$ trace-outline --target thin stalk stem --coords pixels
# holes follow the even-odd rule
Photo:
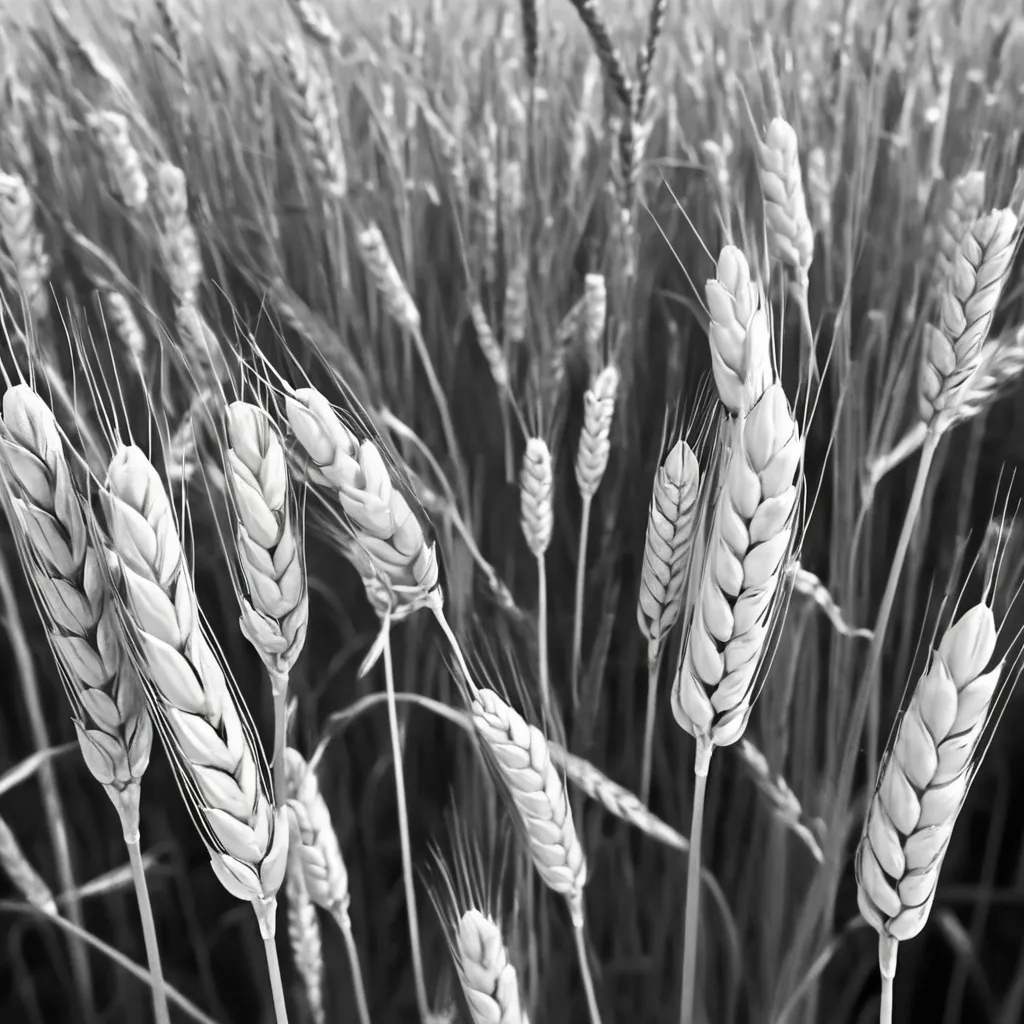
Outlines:
[[[893,1000],[893,985],[894,979],[883,976],[881,980],[881,996],[879,1020],[879,1024],[892,1024]]]
[[[583,925],[578,925],[573,928],[581,975],[583,982],[588,1005],[589,1017],[591,1024],[601,1024],[601,1018],[586,952]]]
[[[932,432],[925,437],[913,488],[877,617],[861,690],[851,721],[851,736],[858,736],[863,728],[864,712],[861,708],[866,698],[867,708],[867,779],[874,780],[878,768],[878,749],[881,714],[881,690],[877,683],[884,647],[884,642],[903,567],[920,511],[929,473],[940,438],[939,434]],[[858,745],[855,741],[847,745],[839,775],[841,786],[852,765]]]
[[[660,665],[660,657],[648,661],[648,686],[642,756],[640,794],[640,799],[645,806],[649,805],[650,790],[653,762],[653,739],[657,701],[657,693]]]
[[[539,675],[543,709],[545,713],[550,712],[551,706],[548,655],[547,612],[546,560],[544,554],[537,556],[538,574],[538,639],[539,661]]]
[[[820,378],[820,370],[818,366],[813,328],[810,320],[809,301],[809,282],[805,274],[796,285],[796,295],[801,325],[801,332],[803,340],[803,351],[807,358],[808,370],[808,385],[814,385]]]
[[[472,696],[476,696],[479,691],[470,673],[460,646],[445,616],[441,607],[437,605],[432,607],[435,617],[447,640],[458,665],[465,679],[468,688]]]
[[[575,605],[572,647],[571,680],[573,708],[579,705],[579,669],[582,640],[585,578],[592,502],[592,497],[586,494],[582,499],[581,526],[577,563],[575,594]]]
[[[893,993],[897,962],[898,950],[898,941],[884,934],[879,936],[879,966],[881,978],[881,995],[879,1019],[879,1024],[892,1024],[893,1006]]]
[[[0,555],[0,593],[5,611],[6,625],[28,715],[31,734],[36,751],[50,750],[51,744],[40,694],[38,678],[20,614],[6,560]],[[38,773],[44,811],[50,838],[59,885],[67,900],[68,918],[78,929],[84,930],[82,907],[75,883],[62,799],[60,795],[52,762],[47,760],[40,765]],[[94,1020],[93,987],[86,946],[78,938],[69,935],[68,944],[72,969],[86,1016]]]
[[[140,841],[137,831],[133,839],[125,838],[142,926],[148,965],[152,981],[152,999],[156,1024],[170,1024],[167,996],[154,920],[140,847]]]
[[[270,677],[273,695],[274,723],[274,741],[272,766],[275,806],[283,807],[287,799],[287,786],[285,768],[285,752],[287,741],[287,719],[288,673],[278,673],[271,670]]]
[[[695,785],[690,835],[690,850],[688,860],[684,931],[683,969],[680,1018],[681,1024],[693,1024],[696,987],[696,969],[699,911],[702,837],[707,776],[713,746],[708,738],[700,737],[697,741],[695,764]]]
[[[275,1014],[276,1024],[288,1024],[288,1016],[275,938],[276,928],[277,901],[274,896],[264,900],[254,898],[251,902],[257,919],[263,940]]]
[[[418,1011],[421,1021],[425,1022],[430,1015],[420,948],[419,932],[409,834],[401,743],[398,725],[390,637],[384,643],[384,661],[388,702],[388,712],[394,769],[404,887],[405,891],[412,963]]]
[[[358,949],[353,932],[350,918],[347,912],[339,908],[334,911],[332,915],[342,933],[346,949],[360,1024],[371,1024],[371,1019],[363,979]]]
[[[879,482],[908,458],[921,448],[928,434],[928,428],[926,424],[918,421],[896,444],[890,451],[876,458],[868,467],[868,486],[872,492]]]

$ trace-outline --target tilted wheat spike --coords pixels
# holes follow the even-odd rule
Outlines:
[[[526,1017],[521,1007],[517,974],[511,962],[500,931],[495,922],[473,907],[464,912],[459,920],[455,938],[456,965],[473,1024],[526,1024]]]
[[[984,602],[967,610],[943,635],[913,693],[883,759],[856,856],[859,906],[864,917],[880,935],[879,960],[883,984],[883,1024],[889,1024],[898,942],[915,937],[925,926],[935,895],[942,862],[958,816],[981,758],[980,742],[990,719],[1003,664],[986,671],[995,651],[998,630],[991,610]]]
[[[303,883],[310,899],[332,916],[344,938],[351,969],[361,1024],[370,1024],[358,954],[349,914],[350,898],[347,870],[326,803],[321,795],[315,774],[298,751],[288,747],[285,753],[288,815],[293,836],[293,854],[299,864]]]
[[[1019,328],[1013,332],[985,341],[979,356],[979,364],[966,389],[961,402],[956,409],[957,419],[968,419],[989,408],[998,397],[1006,393],[1024,372],[1024,328]]]
[[[833,220],[832,205],[832,186],[828,168],[828,159],[823,147],[817,146],[809,151],[807,159],[807,192],[816,226],[826,237],[830,237]]]
[[[160,248],[163,264],[177,304],[181,306],[195,306],[203,272],[202,260],[197,236],[188,214],[187,182],[183,170],[165,161],[157,169],[155,200],[160,220]]]
[[[103,289],[99,295],[104,315],[140,375],[145,379],[149,366],[149,355],[146,334],[134,311],[131,304],[124,294],[114,289]]]
[[[595,376],[603,360],[601,350],[607,319],[607,295],[605,277],[597,273],[590,273],[585,276],[583,303],[581,314],[585,349],[590,373]]]
[[[936,284],[941,288],[948,281],[957,257],[958,250],[968,231],[981,213],[984,205],[986,185],[985,171],[975,170],[956,178],[952,183],[948,202],[938,223],[935,240],[938,251],[934,275]]]
[[[795,131],[787,121],[777,117],[770,122],[763,142],[759,140],[758,149],[759,174],[765,205],[764,209],[769,249],[779,260],[793,269],[801,281],[807,276],[813,256],[814,237],[807,211],[800,164],[798,143]]]
[[[919,410],[923,422],[941,429],[943,424],[939,418],[945,413],[953,413],[969,387],[971,379],[980,366],[981,354],[1018,242],[1019,226],[1016,214],[1007,209],[993,211],[977,219],[966,231],[959,246],[941,298],[938,327],[927,324],[919,378]]]
[[[569,0],[576,9],[594,44],[595,49],[607,76],[623,106],[631,113],[633,105],[633,85],[626,70],[620,51],[613,43],[608,29],[595,0]]]
[[[480,349],[487,363],[496,387],[500,393],[508,392],[509,384],[509,371],[508,364],[501,346],[497,341],[491,328],[482,305],[478,300],[470,304],[470,314]]]
[[[138,211],[144,209],[148,200],[149,186],[139,153],[132,143],[128,119],[119,112],[104,110],[90,112],[87,116],[87,122],[97,139],[108,173],[114,184],[117,195],[128,209]]]
[[[742,252],[734,246],[728,245],[721,250],[716,269],[716,278],[707,281],[705,293],[710,316],[709,338],[714,379],[723,404],[731,414],[738,415],[750,408],[760,397],[772,380],[771,342],[766,299],[758,284],[751,279],[750,268]]]
[[[667,0],[651,0],[646,39],[637,61],[637,74],[633,115],[637,122],[642,121],[645,116],[645,109],[649,91],[651,72],[657,44],[663,30],[667,4]]]
[[[344,198],[348,190],[347,169],[339,135],[332,81],[311,65],[307,51],[298,38],[289,37],[282,52],[287,74],[287,99],[300,135],[303,148],[325,193],[336,200]]]
[[[11,523],[17,549],[35,598],[69,703],[83,760],[117,810],[132,869],[151,973],[155,1014],[160,1023],[169,1020],[159,954],[140,851],[139,812],[141,778],[149,763],[152,744],[152,726],[136,672],[122,645],[116,611],[108,593],[104,569],[107,553],[93,541],[69,467],[59,429],[51,410],[29,385],[18,384],[5,391],[0,429],[0,487],[12,514]]]
[[[526,339],[529,308],[528,275],[528,263],[525,255],[520,254],[515,260],[508,272],[505,289],[503,314],[504,326],[504,338],[511,345],[521,345]]]
[[[686,442],[680,438],[669,452],[655,476],[649,511],[637,608],[638,625],[647,642],[648,666],[648,687],[641,769],[641,798],[646,804],[650,785],[659,668],[666,638],[679,617],[688,576],[699,507],[700,469],[695,456]]]
[[[37,318],[45,317],[49,307],[49,294],[47,287],[52,263],[46,252],[44,238],[35,221],[36,203],[21,175],[0,173],[0,233],[13,263],[14,277],[6,282],[16,295],[23,292],[32,315]]]
[[[310,898],[303,879],[301,862],[295,848],[299,844],[291,844],[288,859],[285,883],[287,930],[294,963],[302,983],[310,1016],[315,1024],[324,1024],[326,1017],[323,996],[323,980],[324,968],[321,933],[315,905]]]
[[[678,724],[698,740],[698,762],[715,747],[735,743],[743,733],[750,712],[757,672],[770,634],[795,531],[799,496],[799,470],[803,448],[799,430],[780,383],[771,384],[749,412],[733,425],[733,445],[725,467],[723,483],[714,514],[692,620],[673,688],[672,705]]]
[[[537,0],[521,0],[520,4],[525,58],[525,67],[527,75],[531,81],[536,79],[538,67],[539,39]]]
[[[57,916],[58,910],[52,891],[28,860],[17,841],[16,837],[4,819],[0,816],[0,867],[29,904],[49,916]]]
[[[400,326],[412,333],[418,333],[421,326],[421,317],[413,299],[401,277],[388,249],[382,233],[376,224],[370,224],[358,234],[358,242],[360,253],[388,313]]]
[[[528,547],[536,559],[538,571],[538,623],[539,675],[542,700],[545,710],[550,707],[550,691],[547,646],[547,609],[546,554],[552,537],[554,521],[553,504],[553,490],[554,482],[551,455],[546,442],[542,438],[532,437],[527,442],[520,475],[520,523]]]
[[[329,49],[334,49],[340,46],[341,40],[341,34],[322,5],[316,0],[290,0],[290,4],[304,32],[314,41],[320,45]]]

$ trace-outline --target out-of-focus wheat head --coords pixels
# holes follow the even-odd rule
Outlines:
[[[637,610],[638,625],[648,643],[648,660],[653,665],[659,661],[666,638],[679,617],[687,578],[697,516],[700,487],[700,469],[695,456],[687,443],[680,438],[674,445],[659,468],[655,477],[650,505]]]
[[[503,314],[504,320],[504,338],[511,345],[521,345],[526,339],[529,308],[528,279],[528,263],[524,254],[520,254],[514,261],[508,272],[505,289]]]
[[[606,470],[610,454],[610,437],[620,376],[618,368],[612,364],[602,370],[584,396],[584,420],[577,450],[575,465],[575,475],[580,494],[585,498],[592,498],[597,491]]]
[[[164,269],[178,305],[192,307],[196,306],[198,290],[203,274],[202,260],[197,236],[188,214],[188,198],[186,176],[180,168],[168,162],[159,164],[156,177],[155,203],[160,217],[160,247]]]
[[[769,249],[773,255],[796,272],[799,280],[805,281],[813,258],[814,234],[808,215],[800,165],[798,141],[794,129],[785,119],[777,117],[770,122],[763,141],[758,142],[759,175],[764,199],[764,211]]]
[[[553,504],[553,472],[551,455],[545,440],[534,436],[528,440],[524,454],[520,478],[521,527],[528,546],[536,558],[543,558],[551,541],[554,521]]]
[[[815,146],[809,151],[807,159],[807,192],[816,228],[826,236],[830,236],[833,220],[832,204],[833,196],[832,184],[827,154],[822,146]]]
[[[288,0],[304,32],[315,42],[328,49],[335,49],[341,44],[341,34],[323,6],[316,0]]]
[[[117,195],[128,209],[138,211],[144,209],[148,200],[149,186],[139,153],[132,143],[128,120],[122,113],[106,110],[88,112],[87,119],[88,125],[95,135],[109,175],[113,183]]]
[[[456,962],[463,990],[474,1024],[525,1024],[526,1018],[521,1008],[517,973],[511,962],[500,930],[495,922],[476,908],[468,908],[458,921],[455,940]]]
[[[771,339],[766,298],[760,286],[752,280],[749,265],[743,253],[736,246],[728,245],[721,250],[716,269],[716,277],[707,281],[705,291],[710,317],[709,338],[714,379],[723,405],[733,415],[743,414],[758,401],[772,381]]]
[[[509,367],[501,346],[496,339],[482,305],[478,300],[470,304],[470,313],[479,346],[489,368],[493,380],[500,393],[509,389]]]
[[[25,383],[8,388],[3,397],[3,418],[0,427],[0,487],[4,490],[12,517],[11,526],[26,575],[30,581],[72,710],[78,740],[87,766],[117,808],[128,831],[138,832],[139,784],[149,762],[153,728],[133,666],[122,647],[117,616],[109,598],[102,566],[107,556],[90,537],[80,500],[67,462],[58,425],[46,403]]]
[[[780,607],[784,572],[792,550],[800,491],[798,474],[803,450],[800,432],[780,383],[770,385],[749,412],[729,426],[734,436],[714,514],[693,615],[672,691],[672,708],[679,725],[707,747],[730,745],[741,737],[750,713],[759,668]]]
[[[274,810],[268,773],[252,724],[204,626],[166,490],[154,467],[139,447],[121,445],[110,460],[102,497],[111,546],[116,558],[116,581],[120,619],[146,690],[150,711],[159,730],[195,824],[210,853],[213,869],[222,885],[238,898],[266,905],[280,889],[286,866],[288,828],[284,808]]]
[[[33,317],[44,318],[49,307],[49,294],[47,288],[52,263],[46,252],[44,238],[35,221],[36,203],[23,178],[18,174],[0,173],[0,233],[13,263],[14,275],[5,282],[15,294],[23,293]]]
[[[882,936],[901,941],[912,938],[923,929],[932,907],[943,858],[979,761],[979,743],[990,719],[993,701],[1002,673],[1002,662],[986,672],[994,654],[998,633],[992,610],[984,603],[970,608],[943,635],[915,689],[884,757],[856,856],[858,902],[863,916]]]
[[[324,968],[321,932],[316,910],[305,886],[300,856],[297,851],[298,843],[291,842],[289,852],[285,883],[287,930],[294,963],[301,980],[311,1018],[315,1024],[324,1024],[326,1017],[323,995],[323,980]]]
[[[253,403],[234,401],[228,406],[225,416],[227,439],[224,461],[225,477],[235,517],[235,544],[246,592],[240,594],[242,632],[259,654],[274,681],[288,674],[302,650],[308,619],[308,592],[297,506],[280,433],[264,409]]]
[[[607,320],[607,292],[604,275],[597,273],[589,273],[585,276],[583,303],[581,312],[586,356],[591,375],[596,375],[603,361],[601,349]]]
[[[941,299],[938,327],[926,324],[919,378],[919,409],[922,420],[929,425],[944,414],[955,414],[956,406],[961,402],[981,364],[982,351],[1019,239],[1019,225],[1016,215],[1009,209],[993,211],[978,218],[965,231],[952,264]]]
[[[129,301],[123,293],[114,289],[104,289],[100,294],[103,313],[132,363],[143,376],[147,371],[149,355],[146,334]]]
[[[380,295],[388,314],[403,328],[416,334],[421,328],[421,317],[412,297],[401,277],[388,249],[382,233],[376,224],[371,224],[358,233],[358,245],[361,257]]]
[[[626,70],[621,53],[612,41],[608,27],[595,0],[569,0],[577,11],[593,42],[595,50],[607,76],[618,98],[628,112],[632,113],[633,105],[633,84]]]

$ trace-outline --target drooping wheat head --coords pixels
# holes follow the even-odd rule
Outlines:
[[[520,480],[521,527],[529,549],[537,559],[543,558],[551,541],[554,522],[553,503],[553,472],[551,454],[545,441],[537,436],[528,440],[524,454]]]
[[[648,644],[648,661],[652,666],[659,662],[666,638],[679,617],[687,579],[697,516],[701,477],[697,459],[687,443],[680,438],[669,452],[655,476],[649,512],[637,609],[638,625]]]
[[[304,882],[301,860],[297,843],[290,843],[285,883],[287,929],[291,951],[296,970],[301,980],[310,1016],[315,1024],[324,1024],[326,1017],[323,994],[323,982],[324,968],[321,932],[315,906],[310,898]]]
[[[95,136],[116,194],[128,209],[140,211],[145,208],[149,195],[149,186],[139,152],[132,143],[128,120],[122,113],[106,110],[89,112],[87,122]]]
[[[31,905],[49,916],[57,916],[58,910],[52,891],[30,862],[21,848],[13,832],[2,817],[0,817],[0,867],[15,887]]]
[[[5,391],[0,429],[0,486],[12,515],[11,526],[19,555],[32,589],[72,710],[78,741],[87,766],[121,814],[127,840],[138,832],[139,783],[149,763],[153,730],[136,673],[122,646],[115,609],[109,599],[102,566],[107,556],[90,535],[56,420],[42,398],[26,384],[18,384]]]
[[[584,395],[584,420],[576,455],[575,468],[576,481],[582,498],[591,498],[596,494],[608,464],[610,453],[610,436],[620,375],[616,365],[607,365]]]
[[[506,393],[509,387],[509,370],[504,351],[496,339],[482,305],[479,301],[473,301],[470,305],[470,314],[480,349],[488,365],[493,380],[500,393]]]
[[[14,274],[5,282],[15,295],[23,293],[33,317],[44,318],[49,307],[49,294],[47,287],[51,269],[51,261],[46,251],[44,238],[35,221],[36,207],[35,201],[21,175],[0,173],[0,232],[12,262]]]
[[[388,314],[404,329],[414,334],[420,332],[421,318],[412,296],[401,277],[388,249],[382,233],[377,225],[371,224],[359,233],[358,244],[363,261],[380,295]]]

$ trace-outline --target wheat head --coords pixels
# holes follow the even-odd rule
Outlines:
[[[574,922],[578,926],[582,926],[582,892],[587,879],[586,862],[573,821],[572,812],[561,777],[553,765],[547,740],[539,729],[529,724],[494,691],[483,689],[474,696],[471,709],[476,730],[495,760],[501,777],[507,785],[526,835],[534,865],[547,887],[568,897]]]
[[[859,907],[866,920],[883,937],[903,941],[920,933],[929,916],[945,852],[979,760],[979,742],[990,717],[993,699],[1001,676],[1002,662],[986,672],[995,650],[998,632],[991,609],[983,603],[970,608],[943,635],[913,693],[884,757],[856,856]]]
[[[290,4],[304,32],[315,42],[328,49],[334,49],[341,45],[341,34],[322,5],[316,0],[290,0]]]
[[[606,74],[623,106],[631,112],[633,108],[633,86],[619,50],[613,43],[608,29],[595,0],[569,0],[577,11],[593,42],[595,49]]]
[[[938,328],[926,324],[923,354],[919,377],[919,408],[922,419],[930,424],[943,413],[952,412],[961,400],[980,364],[981,353],[1017,246],[1019,227],[1017,217],[1010,209],[991,212],[978,218],[967,229],[958,248],[941,300]]]
[[[731,414],[740,415],[758,401],[772,380],[771,343],[766,299],[760,287],[752,280],[748,263],[742,252],[735,246],[727,245],[721,251],[716,268],[716,278],[707,281],[705,291],[710,317],[709,338],[714,379],[722,402]]]
[[[458,923],[455,939],[456,961],[463,990],[474,1024],[524,1024],[526,1019],[521,1008],[517,974],[511,962],[499,928],[492,920],[475,908],[470,908],[463,913]]]
[[[575,475],[581,497],[592,498],[598,489],[608,464],[610,453],[610,435],[620,377],[617,366],[607,365],[584,395],[584,419],[575,462]]]
[[[149,762],[152,743],[152,725],[134,669],[122,647],[115,610],[109,599],[103,569],[106,553],[93,543],[65,455],[59,428],[49,407],[28,385],[18,384],[4,392],[0,428],[0,486],[9,499],[17,548],[37,602],[72,710],[77,737],[87,766],[122,815],[127,830],[134,834],[138,826],[139,784]]]
[[[580,315],[582,321],[585,349],[591,374],[596,374],[597,368],[601,363],[601,344],[604,336],[607,319],[607,290],[604,276],[597,273],[588,273],[584,280],[583,304]]]
[[[139,447],[122,445],[111,459],[102,496],[111,545],[116,558],[116,580],[121,623],[128,636],[136,667],[144,680],[150,711],[157,725],[193,819],[210,854],[214,872],[223,886],[237,898],[264,903],[274,898],[284,878],[289,832],[283,807],[275,812],[270,784],[252,723],[248,722],[201,617],[167,493],[154,467]]]
[[[779,605],[786,564],[791,552],[797,513],[802,443],[799,430],[780,383],[771,384],[747,415],[732,424],[734,440],[714,514],[692,620],[672,690],[672,707],[678,724],[707,747],[734,744],[743,733],[752,707],[756,677]]]
[[[117,195],[127,208],[136,211],[144,210],[149,196],[149,186],[139,153],[132,142],[127,118],[119,112],[103,110],[90,112],[87,117],[87,122],[97,139],[108,173],[114,184]]]
[[[512,345],[521,345],[526,339],[529,307],[528,280],[528,264],[525,255],[520,254],[514,261],[508,273],[504,297],[503,319],[505,340]]]
[[[958,251],[968,231],[981,213],[985,201],[986,180],[985,171],[975,170],[960,176],[952,182],[948,203],[939,221],[936,233],[937,254],[935,280],[941,287],[949,278],[956,260]]]
[[[650,91],[650,77],[658,40],[662,34],[667,6],[667,0],[652,0],[648,17],[648,26],[646,39],[637,61],[637,83],[635,91],[633,114],[634,119],[639,122],[645,117],[646,102]]]
[[[21,848],[14,834],[2,817],[0,817],[0,867],[27,902],[49,916],[57,916],[58,910],[53,894],[49,887],[31,864]]]
[[[316,909],[305,886],[301,858],[297,850],[298,843],[291,843],[289,852],[285,882],[287,931],[294,963],[301,980],[311,1018],[315,1024],[324,1024],[326,1017],[323,996],[323,980],[324,968],[321,931]]]
[[[655,477],[649,512],[637,609],[637,622],[648,644],[648,660],[651,665],[658,664],[665,640],[678,618],[681,609],[696,525],[700,487],[700,468],[690,447],[680,438],[669,452]]]
[[[47,286],[51,269],[51,261],[46,252],[44,238],[35,221],[36,203],[21,175],[0,173],[0,232],[14,266],[14,278],[7,283],[15,293],[23,292],[33,315],[38,318],[45,316],[49,306]]]
[[[807,159],[807,192],[817,229],[828,235],[831,229],[833,219],[832,208],[832,187],[825,150],[819,145],[809,151]]]
[[[528,546],[536,558],[543,558],[550,543],[553,531],[553,470],[550,452],[545,441],[537,436],[528,440],[524,454],[520,478],[521,527]]]
[[[482,305],[479,301],[473,301],[470,306],[470,315],[477,337],[478,344],[490,370],[492,378],[499,392],[506,392],[509,387],[509,371],[508,364],[501,346],[495,338]]]
[[[260,655],[273,679],[287,675],[302,650],[308,619],[308,598],[302,542],[298,529],[298,511],[280,435],[267,413],[259,405],[238,401],[229,404],[225,414],[227,439],[224,461],[225,477],[235,516],[235,547],[248,593],[241,596],[241,630]]]
[[[801,280],[805,280],[813,257],[814,235],[808,215],[799,160],[799,151],[796,133],[790,124],[782,118],[774,118],[769,125],[763,142],[759,142],[758,151],[759,174],[764,200],[764,211],[769,249],[778,259],[795,270]]]
[[[414,333],[420,332],[421,317],[413,299],[401,277],[388,249],[378,225],[372,224],[359,233],[358,243],[361,256],[390,316],[404,329]]]
[[[144,374],[148,364],[148,347],[145,332],[129,301],[123,293],[114,289],[107,289],[101,292],[101,302],[105,318],[112,328],[116,337],[120,340],[133,364]]]
[[[203,264],[197,235],[188,215],[187,183],[183,170],[166,161],[157,168],[155,199],[161,227],[159,243],[163,265],[178,306],[196,306],[198,290],[203,274]]]

